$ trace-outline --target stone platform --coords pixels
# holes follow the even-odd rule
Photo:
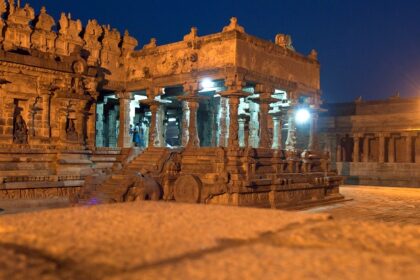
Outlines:
[[[209,205],[154,202],[141,202],[62,209],[4,216],[0,217],[0,279],[227,279],[417,279],[420,274],[420,225],[415,222],[415,215],[419,216],[419,205],[413,197],[418,198],[419,193],[406,193],[404,189],[378,191],[374,188],[342,188],[343,194],[354,197],[354,201],[308,211],[329,212],[336,218],[332,219],[330,214],[318,213],[287,212],[276,210],[243,208]],[[397,225],[399,217],[405,217],[405,213],[414,217],[403,225]],[[382,210],[382,215],[394,216],[394,220],[383,222],[377,218]],[[414,206],[398,209],[392,207],[402,205],[405,201]]]

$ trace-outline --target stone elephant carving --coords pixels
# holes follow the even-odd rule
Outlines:
[[[162,192],[161,187],[156,181],[156,180],[149,176],[138,173],[135,180],[133,185],[126,190],[128,191],[124,194],[123,199],[126,202],[144,200],[151,200],[156,201],[160,200],[162,196]]]

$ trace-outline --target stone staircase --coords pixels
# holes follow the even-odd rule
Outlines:
[[[102,203],[119,202],[124,201],[124,196],[129,188],[132,187],[141,174],[150,176],[158,182],[160,173],[163,172],[165,164],[176,151],[171,151],[164,148],[148,148],[134,158],[129,162],[124,164],[121,169],[113,169],[110,173],[100,172],[86,178],[85,184],[78,199],[78,203],[84,205],[89,205]]]

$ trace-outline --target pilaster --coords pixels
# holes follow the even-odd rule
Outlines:
[[[354,134],[353,137],[353,162],[360,162],[360,134]]]

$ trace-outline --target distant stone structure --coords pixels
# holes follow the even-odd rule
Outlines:
[[[358,184],[420,187],[420,98],[402,98],[398,93],[387,100],[365,101],[360,97],[355,102],[330,104],[325,105],[327,112],[321,114],[319,126],[321,143],[322,147],[332,155],[332,162],[340,174],[346,177],[347,183]]]
[[[195,27],[180,42],[159,46],[155,37],[140,50],[135,50],[138,41],[126,31],[123,35],[117,30],[90,19],[85,27],[69,14],[62,13],[54,32],[55,21],[43,7],[37,16],[28,3],[22,7],[19,1],[0,1],[0,27],[4,36],[0,38],[0,199],[40,198],[54,196],[72,196],[88,202],[93,198],[104,202],[129,200],[155,198],[180,201],[268,207],[283,207],[304,203],[314,203],[342,198],[337,189],[342,179],[329,169],[329,156],[318,150],[317,116],[321,109],[319,72],[316,50],[305,56],[294,51],[290,35],[278,34],[274,43],[248,35],[235,17],[220,33],[201,36]],[[298,109],[306,109],[312,116],[305,135],[298,133],[295,118]],[[135,147],[146,148],[139,156]],[[85,180],[90,183],[78,194]],[[163,189],[156,192],[156,185]]]

